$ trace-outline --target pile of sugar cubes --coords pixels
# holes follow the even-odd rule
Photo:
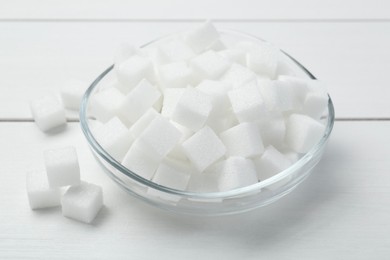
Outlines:
[[[30,207],[33,209],[39,209],[51,207],[61,206],[63,215],[67,217],[87,223],[91,223],[103,205],[102,188],[94,184],[85,182],[80,180],[80,170],[77,153],[74,147],[63,147],[44,151],[45,170],[32,170],[27,173],[27,191]],[[66,191],[63,193],[62,187],[66,187]]]
[[[102,147],[117,161],[135,173],[158,184],[174,189],[198,192],[210,192],[225,191],[250,185],[266,179],[286,169],[312,148],[323,136],[325,128],[321,118],[327,108],[329,98],[320,81],[295,77],[280,61],[281,51],[271,44],[247,41],[239,41],[228,47],[212,23],[208,21],[193,29],[153,44],[145,48],[136,48],[124,43],[116,53],[114,71],[117,79],[109,86],[101,89],[91,97],[90,112],[101,124],[93,130],[93,134]],[[162,194],[150,191],[158,197]]]

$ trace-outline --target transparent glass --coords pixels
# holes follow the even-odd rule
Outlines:
[[[272,203],[290,192],[310,174],[315,166],[320,160],[334,124],[334,109],[331,98],[329,97],[327,112],[321,118],[326,125],[326,129],[320,141],[295,163],[285,170],[268,179],[249,186],[224,192],[215,192],[201,193],[178,190],[156,184],[149,180],[145,179],[123,166],[106,152],[94,138],[92,125],[96,122],[89,109],[91,95],[108,86],[115,78],[112,71],[114,66],[112,65],[101,74],[91,85],[86,92],[83,98],[80,111],[80,121],[82,130],[96,159],[111,179],[127,192],[143,201],[162,209],[180,213],[207,215],[221,215],[245,212]],[[315,79],[313,75],[302,65],[284,51],[282,57],[285,63],[297,76]],[[250,35],[238,32],[225,30],[220,32],[223,41],[227,43],[242,40],[257,42],[265,42],[260,39]],[[149,48],[158,42],[168,39],[174,36],[166,36],[145,45],[141,48]]]

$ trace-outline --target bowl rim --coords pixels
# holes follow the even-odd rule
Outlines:
[[[324,134],[320,140],[305,154],[296,162],[286,169],[269,178],[251,185],[227,191],[219,192],[195,192],[173,189],[153,182],[153,181],[146,179],[131,171],[113,158],[98,142],[93,135],[88,123],[87,111],[91,95],[102,79],[114,68],[114,63],[101,73],[92,83],[85,92],[81,102],[79,114],[81,128],[91,148],[95,152],[118,171],[143,185],[169,194],[176,195],[193,199],[200,199],[205,200],[210,199],[218,199],[231,197],[235,197],[260,191],[262,189],[277,182],[290,175],[310,162],[311,159],[321,152],[323,148],[326,144],[332,131],[334,125],[335,113],[333,103],[328,93],[328,118]],[[223,29],[218,32],[225,34],[233,34],[254,40],[265,42],[265,40],[247,33],[234,30]],[[315,76],[299,62],[285,51],[280,50],[283,54],[299,67],[310,79],[317,80]],[[174,35],[166,35],[149,42],[141,46],[142,48]]]

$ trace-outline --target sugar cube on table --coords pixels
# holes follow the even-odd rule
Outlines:
[[[189,87],[185,91],[181,96],[173,111],[172,116],[172,120],[194,131],[196,131],[203,127],[212,109],[212,101],[211,97],[197,89]]]
[[[176,63],[171,63],[160,66],[159,71],[159,77],[161,81],[162,85],[164,89],[171,88],[184,88],[192,84],[197,80],[191,68],[189,68],[185,62],[174,62]]]
[[[44,161],[46,169],[47,175],[48,180],[50,187],[58,187],[79,184],[80,182],[80,171],[78,159],[76,149],[73,147],[62,147],[64,148],[50,149],[44,151]]]
[[[85,92],[89,85],[85,82],[80,80],[73,79],[68,81],[67,81],[61,88],[60,92],[62,100],[62,102],[66,108],[74,110],[79,110],[82,98]]]
[[[118,89],[111,87],[94,94],[91,99],[91,114],[98,120],[104,123],[111,119],[113,117],[118,114],[118,107],[123,101],[125,97]]]
[[[142,144],[143,148],[148,152],[150,156],[156,159],[157,161],[163,159],[175,146],[179,141],[182,135],[180,131],[167,119],[161,116],[157,116],[145,129],[138,139],[140,144]]]
[[[186,61],[191,58],[195,56],[195,54],[191,47],[179,39],[175,39],[164,42],[159,47],[162,57],[168,62],[166,63],[173,62]]]
[[[165,117],[171,118],[173,112],[180,98],[185,91],[185,88],[168,88],[164,90],[163,103],[161,111],[161,115]]]
[[[230,62],[212,50],[209,50],[197,56],[190,60],[190,66],[199,77],[205,79],[217,79],[230,67]]]
[[[247,64],[248,68],[261,75],[264,75],[272,79],[275,78],[277,66],[279,58],[278,56],[280,52],[276,47],[272,45],[267,43],[258,44],[256,49],[249,51],[247,55]]]
[[[183,143],[183,149],[186,155],[199,171],[202,172],[209,166],[225,155],[226,151],[226,147],[215,133],[209,126],[205,126],[189,138]]]
[[[60,101],[55,95],[48,94],[39,98],[32,100],[30,104],[31,111],[35,122],[41,131],[48,131],[52,129],[56,128],[62,125],[66,124],[65,110],[62,103]]]
[[[306,153],[321,139],[324,134],[325,126],[320,123],[312,118],[308,116],[299,114],[293,114],[289,116],[286,122],[286,132],[285,141],[286,145],[295,151],[299,153]]]
[[[202,52],[206,50],[210,47],[218,40],[219,40],[219,34],[214,25],[209,21],[206,22],[189,31],[184,34],[184,40],[193,50],[197,54]]]
[[[227,83],[232,85],[234,89],[235,88],[239,88],[246,83],[251,81],[256,80],[256,75],[254,72],[247,68],[239,64],[235,63],[233,63],[227,71],[221,76],[220,80]]]
[[[62,214],[67,217],[86,223],[90,223],[93,221],[103,205],[103,196],[102,189],[100,186],[90,183],[84,182],[84,181],[79,184],[69,187],[61,199],[62,210]]]
[[[227,156],[231,156],[252,157],[260,155],[263,152],[264,148],[262,140],[259,129],[256,123],[249,123],[245,122],[233,127],[221,133],[220,132],[220,137],[227,149]]]
[[[98,142],[113,158],[119,162],[121,161],[133,142],[134,138],[131,134],[129,130],[121,121],[118,117],[114,117],[103,125],[94,130],[94,137]]]
[[[247,84],[239,88],[229,91],[228,94],[232,107],[233,111],[240,122],[249,122],[258,120],[265,116],[267,111],[259,88],[256,84],[251,83],[247,83]]]
[[[131,134],[134,138],[138,138],[149,124],[158,116],[161,115],[153,108],[149,108],[130,128],[129,130]]]
[[[46,172],[43,170],[31,170],[27,172],[26,178],[26,182],[27,192],[29,202],[31,209],[36,209],[52,207],[59,206],[60,204],[60,195],[61,197],[60,189],[55,187],[49,187],[49,185]]]
[[[292,164],[290,160],[284,155],[271,145],[267,146],[263,154],[260,156],[254,159],[255,167],[256,165],[257,175],[260,180],[265,180],[286,169]]]
[[[134,123],[150,108],[157,102],[161,95],[161,93],[156,86],[151,84],[150,82],[144,79],[132,90],[128,93],[122,101],[117,108],[118,113],[123,117],[127,119],[130,123]]]
[[[217,52],[220,55],[231,62],[237,63],[242,65],[245,66],[246,66],[246,54],[244,51],[237,49],[225,49]]]
[[[247,186],[254,184],[258,182],[254,163],[250,160],[242,157],[234,156],[235,157],[230,157],[223,161],[216,164],[214,168],[215,171],[219,172],[218,187],[219,191],[226,191],[235,189]]]
[[[230,102],[228,97],[227,94],[231,89],[231,85],[225,82],[218,81],[212,80],[204,80],[195,88],[197,89],[211,97],[212,107],[211,115],[219,116],[221,115],[225,115],[229,109],[230,107]]]
[[[152,156],[146,151],[143,148],[143,146],[137,139],[132,145],[122,161],[122,165],[129,169],[129,170],[142,177],[149,180],[152,178],[160,162],[161,161]]]
[[[129,58],[123,62],[119,64],[119,65],[115,70],[119,81],[122,87],[121,91],[126,94],[135,87],[139,84],[142,79],[145,79],[153,83],[155,82],[156,78],[154,67],[152,61],[148,57],[144,57],[139,55],[134,55]]]

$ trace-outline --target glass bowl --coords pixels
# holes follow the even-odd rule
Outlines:
[[[92,126],[96,121],[89,111],[90,97],[96,92],[108,86],[114,77],[112,72],[114,65],[108,68],[93,82],[84,95],[80,110],[80,121],[82,130],[94,156],[110,178],[129,194],[159,208],[179,213],[203,215],[223,215],[243,212],[267,205],[279,199],[290,192],[310,174],[315,166],[320,160],[334,124],[334,109],[331,98],[329,97],[327,110],[321,118],[326,127],[325,131],[319,142],[315,145],[295,163],[283,171],[267,179],[252,185],[241,188],[223,192],[211,192],[203,193],[178,190],[159,185],[149,180],[145,179],[123,166],[102,148],[93,135]],[[282,51],[282,62],[298,76],[312,79],[316,79],[307,69],[291,56]],[[264,42],[264,40],[244,33],[227,30],[220,31],[222,40],[227,44],[241,40],[256,42]],[[173,36],[165,36],[142,46],[142,48],[149,48],[158,42],[175,37]]]

